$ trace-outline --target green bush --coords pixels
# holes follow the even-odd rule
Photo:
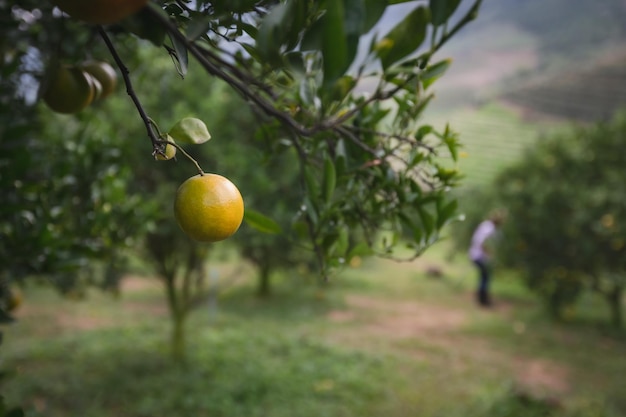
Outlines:
[[[555,315],[560,316],[570,310],[579,295],[586,290],[598,291],[605,296],[610,306],[613,324],[622,325],[621,301],[626,279],[626,225],[623,220],[626,216],[626,183],[623,176],[623,168],[626,163],[626,115],[617,115],[613,122],[579,128],[544,139],[517,163],[504,171],[495,179],[494,188],[497,198],[508,210],[509,218],[504,227],[505,238],[501,247],[501,257],[508,265],[521,268],[530,287],[542,295]]]

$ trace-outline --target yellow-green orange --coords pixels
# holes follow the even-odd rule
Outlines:
[[[91,75],[99,82],[102,87],[102,91],[98,98],[101,99],[105,98],[113,92],[117,84],[117,75],[114,68],[106,62],[100,61],[88,61],[81,65],[82,69]]]
[[[55,112],[70,114],[78,112],[87,106],[92,102],[95,93],[93,81],[81,70],[75,67],[59,66],[51,70],[48,78],[45,82],[44,89],[42,96],[43,101]]]
[[[148,0],[53,0],[53,3],[72,17],[93,24],[109,24],[117,22],[137,12],[147,4]]]
[[[238,189],[231,181],[224,177],[216,174],[204,174],[191,177],[181,184],[177,191],[174,206],[175,217],[182,230],[192,239],[202,242],[215,242],[223,240],[234,234],[238,229],[243,219],[244,205],[242,197]]]
[[[155,158],[158,160],[169,160],[175,157],[177,151],[176,147],[168,143],[166,146],[163,154],[159,153],[155,153]],[[171,136],[167,135],[165,138],[168,142],[172,142],[175,143],[173,138]]]

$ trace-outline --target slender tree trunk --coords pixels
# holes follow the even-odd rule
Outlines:
[[[262,263],[259,267],[259,273],[258,277],[259,277],[257,293],[260,297],[266,297],[270,295],[270,275],[271,269],[267,263]]]
[[[184,362],[186,355],[186,343],[185,324],[186,314],[183,312],[178,312],[172,315],[172,322],[171,345],[171,354],[174,360],[178,362]]]
[[[170,338],[170,352],[174,360],[178,362],[183,362],[185,358],[185,326],[186,310],[180,295],[177,291],[175,283],[175,273],[173,271],[164,277],[165,283],[166,296],[168,301],[168,307],[172,326]]]
[[[611,322],[613,326],[617,328],[621,328],[623,324],[623,313],[622,304],[623,292],[624,288],[620,285],[615,285],[611,291],[607,293],[607,300],[609,304],[611,315]]]

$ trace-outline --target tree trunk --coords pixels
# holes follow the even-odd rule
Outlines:
[[[172,325],[170,339],[170,352],[174,360],[178,362],[184,362],[186,345],[185,334],[185,329],[186,309],[181,298],[180,294],[177,294],[175,282],[175,273],[172,273],[165,277],[165,287],[169,310],[170,317]]]
[[[615,286],[611,291],[607,293],[607,300],[609,304],[611,315],[611,322],[613,326],[617,328],[621,328],[623,324],[623,312],[622,307],[623,287],[619,285],[615,285]]]
[[[176,313],[172,312],[172,322],[171,345],[171,354],[173,359],[177,362],[181,363],[185,361],[186,351],[185,322],[186,314],[181,312]]]
[[[260,297],[266,297],[270,295],[270,275],[271,269],[268,263],[262,263],[259,267],[259,273],[258,277],[259,277],[257,293]]]

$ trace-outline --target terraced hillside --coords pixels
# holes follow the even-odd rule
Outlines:
[[[544,135],[562,126],[559,122],[524,122],[517,111],[495,102],[478,109],[469,107],[449,114],[442,113],[431,116],[426,121],[438,127],[443,127],[448,122],[452,129],[460,134],[460,139],[463,146],[457,166],[465,176],[463,183],[464,187],[486,186],[499,171],[518,158],[524,150]]]
[[[622,108],[626,108],[626,46],[622,51],[599,62],[585,69],[578,71],[574,70],[544,79],[523,84],[500,96],[504,101],[514,104],[525,110],[528,114],[541,115],[548,115],[572,121],[592,122],[610,119],[615,112]]]
[[[453,66],[435,86],[435,99],[425,115],[424,121],[441,128],[448,122],[453,130],[459,132],[464,152],[457,165],[466,176],[463,187],[486,186],[499,170],[516,160],[524,150],[552,130],[576,123],[586,123],[609,119],[619,108],[626,107],[626,28],[623,24],[626,14],[626,2],[619,0],[581,0],[572,8],[570,0],[485,0],[477,21],[463,30],[460,36],[444,48],[441,55],[453,58]]]
[[[428,122],[438,126],[450,123],[452,129],[460,133],[461,142],[464,146],[464,156],[457,165],[466,175],[463,186],[468,187],[488,185],[489,181],[505,166],[519,157],[523,150],[552,130],[575,124],[609,120],[615,112],[626,108],[626,45],[580,69],[574,69],[544,76],[538,75],[525,82],[512,83],[508,90],[483,99],[484,104],[476,106],[451,107],[441,106],[428,116]],[[476,90],[480,92],[482,85],[476,83]]]

